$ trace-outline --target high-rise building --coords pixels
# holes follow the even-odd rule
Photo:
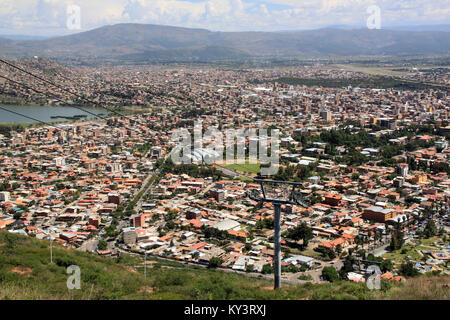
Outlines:
[[[0,202],[8,202],[10,199],[10,193],[8,192],[0,192]]]
[[[128,227],[122,229],[123,240],[125,244],[136,244],[137,236],[136,229],[133,227]]]
[[[409,167],[408,164],[404,163],[399,163],[397,167],[396,168],[396,173],[403,177],[406,177],[408,174]]]
[[[331,121],[331,111],[330,111],[327,109],[322,109],[320,112],[320,117],[324,120],[328,122]]]

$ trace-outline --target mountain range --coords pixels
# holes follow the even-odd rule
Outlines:
[[[83,62],[147,63],[162,61],[187,61],[249,58],[254,57],[294,57],[299,58],[365,56],[386,55],[390,56],[441,55],[450,53],[450,32],[440,31],[420,31],[355,29],[329,28],[306,31],[278,32],[214,32],[209,30],[145,24],[117,24],[102,27],[88,31],[54,38],[33,40],[23,40],[0,38],[0,52],[10,58],[21,58],[35,56],[60,60],[69,60]]]

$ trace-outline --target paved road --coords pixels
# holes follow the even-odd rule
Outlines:
[[[82,251],[86,251],[93,252],[97,249],[97,247],[99,240],[94,238],[95,239],[90,239],[86,241],[84,241],[78,249],[78,250]]]
[[[241,175],[232,170],[216,165],[217,169],[226,175],[232,177],[236,177]]]
[[[370,251],[375,257],[379,257],[391,251],[388,250],[389,246],[390,248],[390,244],[389,242],[377,248],[371,251]]]
[[[240,176],[249,177],[251,178],[251,176],[248,176],[237,172],[228,168],[215,164],[215,167],[220,171],[226,175],[232,177],[236,177]]]
[[[269,280],[274,280],[274,275],[264,275],[260,273],[254,273],[234,270],[227,268],[218,268],[216,269],[224,272],[231,273],[235,273],[243,275],[249,277],[264,279]],[[158,256],[154,255],[147,255],[148,259],[150,257],[155,258],[160,260],[164,260],[179,263],[183,265],[195,266],[205,268],[207,268],[207,265],[199,263],[185,262],[181,262],[177,260]],[[291,274],[282,274],[281,282],[291,284],[303,284],[309,281],[306,281],[295,279],[298,275],[293,279],[287,277]],[[143,260],[143,254],[131,252],[125,250],[119,249],[119,252],[133,255],[137,255],[142,257]]]
[[[139,192],[144,191],[143,195],[141,197],[136,204],[135,208],[133,209],[137,212],[139,212],[142,207],[142,205],[144,202],[143,197],[144,199],[145,191],[148,190],[152,185],[152,184],[146,188],[146,186],[149,181],[155,174],[155,172],[151,172],[144,180],[141,187],[134,195],[135,197]]]
[[[215,186],[216,183],[215,182],[211,182],[202,192],[200,192],[199,196],[203,196],[205,194],[214,186]]]

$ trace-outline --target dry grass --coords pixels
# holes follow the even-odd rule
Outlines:
[[[407,279],[405,283],[401,284],[397,287],[392,288],[389,293],[388,297],[384,297],[384,299],[409,300],[450,300],[450,276],[422,276],[410,279]]]
[[[19,266],[20,267],[16,267],[10,270],[10,272],[16,273],[23,276],[28,276],[32,273],[32,269],[27,267],[23,267]]]
[[[154,291],[154,288],[149,286],[146,286],[142,287],[139,291],[139,292],[144,294],[151,293]]]
[[[103,300],[130,299],[183,299],[187,300],[198,299],[237,300],[310,299],[431,299],[449,300],[450,276],[422,276],[411,279],[403,284],[393,283],[380,291],[367,289],[366,284],[341,281],[336,283],[292,285],[284,284],[281,290],[273,291],[272,280],[249,278],[242,275],[215,270],[196,268],[161,260],[153,264],[152,272],[147,272],[147,279],[143,278],[142,268],[134,268],[142,261],[142,257],[122,256],[120,262],[113,259],[104,258],[73,250],[54,248],[55,262],[50,265],[48,257],[48,242],[38,240],[8,233],[0,232],[0,242],[9,244],[0,249],[0,299],[64,300],[83,299]],[[68,265],[80,265],[81,273],[81,290],[68,290],[66,281],[68,276],[66,270]]]
[[[260,289],[265,290],[270,290],[268,291],[273,290],[274,290],[274,287],[272,286],[266,286],[268,287],[263,287]]]
[[[134,268],[129,266],[125,268],[127,269],[127,270],[133,273],[138,273],[138,271]]]

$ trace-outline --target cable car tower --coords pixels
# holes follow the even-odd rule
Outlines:
[[[294,205],[300,205],[304,207],[309,207],[301,198],[296,191],[297,186],[301,185],[301,183],[261,179],[254,179],[254,182],[259,183],[261,187],[259,191],[255,189],[248,191],[249,198],[255,201],[272,203],[274,207],[274,289],[279,289],[281,286],[281,231],[280,227],[281,217],[281,205],[285,204]]]

